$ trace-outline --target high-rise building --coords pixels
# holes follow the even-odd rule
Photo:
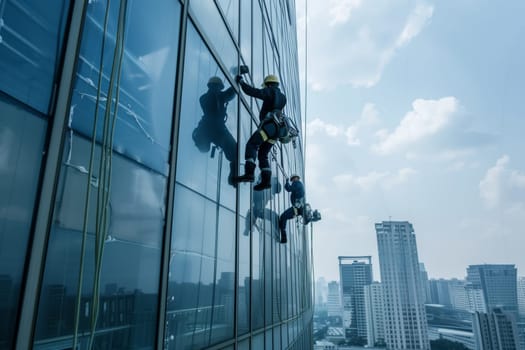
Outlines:
[[[426,270],[424,263],[420,263],[419,265],[421,277],[422,288],[424,293],[424,297],[425,303],[432,303],[432,299],[431,297],[429,280],[427,271]]]
[[[285,113],[302,126],[295,7],[294,1],[98,0],[14,1],[0,1],[0,274],[0,349],[259,349],[312,348],[313,302],[309,227],[290,225],[288,243],[279,245],[274,217],[290,206],[288,195],[279,189],[291,172],[304,175],[304,149],[301,142],[275,145],[270,156],[274,187],[255,196],[249,183],[236,185],[231,178],[243,169],[245,144],[259,122],[260,101],[242,93],[235,79],[241,65],[250,66],[243,80],[258,88],[268,74],[276,74],[287,99]]]
[[[406,221],[385,221],[374,224],[377,235],[382,287],[383,286],[384,303],[385,337],[387,348],[394,350],[402,349],[411,350],[429,350],[430,346],[423,294],[417,249],[416,240],[412,224]]]
[[[469,310],[469,301],[466,288],[465,289],[466,283],[464,280],[453,279],[449,281],[449,292],[451,304],[452,308],[462,310]]]
[[[480,265],[470,265],[467,269],[467,279],[474,287],[482,290],[487,310],[489,311],[494,308],[498,308],[504,311],[509,311],[516,319],[518,314],[517,279],[517,270],[515,265],[503,264],[484,264]]]
[[[429,285],[432,303],[433,304],[439,304],[443,305],[447,307],[452,307],[452,303],[450,295],[450,287],[449,289],[450,280],[444,279],[429,279]]]
[[[521,276],[518,278],[517,287],[518,307],[519,311],[519,315],[521,318],[525,318],[525,277]]]
[[[518,343],[516,324],[514,320],[515,316],[498,308],[494,308],[489,313],[475,312],[473,316],[473,329],[476,346],[476,350],[520,350]]]
[[[324,277],[319,277],[321,278],[318,278],[315,284],[315,302],[316,306],[319,305],[319,306],[325,304],[327,300],[327,283]]]
[[[371,284],[373,280],[372,271],[371,256],[338,256],[341,288],[341,292],[343,303],[343,321],[347,339],[360,339],[364,342],[367,336],[364,287]]]
[[[385,345],[384,318],[384,300],[382,287],[381,283],[373,282],[371,285],[364,286],[365,296],[365,305],[367,328],[367,344],[370,348],[376,345]]]
[[[338,326],[342,325],[342,313],[343,315],[342,307],[340,290],[340,286],[338,282],[334,281],[328,283],[327,304],[327,314],[332,323]]]
[[[487,310],[483,294],[483,290],[478,287],[476,287],[470,283],[466,283],[464,287],[466,292],[468,302],[468,306],[467,310],[471,312],[486,312]]]

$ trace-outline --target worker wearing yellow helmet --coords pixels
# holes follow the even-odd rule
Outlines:
[[[278,138],[280,125],[276,120],[281,113],[287,102],[286,97],[279,89],[279,78],[275,75],[271,74],[264,77],[263,87],[259,89],[251,86],[243,81],[242,75],[237,75],[236,79],[245,94],[262,100],[263,101],[259,115],[260,124],[255,133],[251,136],[246,145],[245,152],[245,174],[237,177],[237,182],[253,182],[256,165],[255,158],[257,156],[261,173],[261,182],[253,187],[255,191],[263,190],[271,187],[271,169],[268,157],[268,154]]]

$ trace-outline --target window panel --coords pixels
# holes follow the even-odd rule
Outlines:
[[[47,125],[46,121],[5,100],[0,95],[0,316],[0,348],[14,348],[13,341],[25,262],[39,179]]]
[[[251,62],[252,26],[252,0],[244,0],[240,2],[241,10],[241,23],[240,44],[241,52],[245,63],[251,66]]]
[[[155,340],[161,248],[164,222],[166,178],[149,170],[126,158],[113,153],[111,183],[104,186],[98,165],[93,167],[89,212],[85,214],[84,209],[87,198],[88,170],[92,142],[71,133],[63,151],[69,160],[62,165],[52,227],[47,252],[44,276],[38,311],[35,348],[58,346],[64,335],[71,345],[74,326],[75,306],[78,299],[77,284],[80,273],[82,278],[80,325],[78,331],[80,344],[87,344],[92,316],[99,310],[95,330],[94,348],[109,342],[122,347],[140,347],[151,348]],[[101,196],[107,188],[109,202],[106,210]],[[95,147],[95,164],[100,164],[100,146]],[[82,233],[84,220],[88,220],[86,236]],[[94,256],[98,256],[102,259],[95,264]],[[85,238],[85,252],[80,251]],[[82,266],[80,259],[83,253],[85,258]],[[98,251],[95,246],[97,241],[101,244]],[[100,275],[98,282],[95,274],[98,270]],[[101,223],[97,231],[96,221]]]
[[[250,223],[251,217],[249,212],[246,217],[239,217],[239,257],[238,292],[238,296],[237,305],[238,309],[237,320],[238,334],[241,335],[247,333],[250,329],[250,259]]]
[[[168,293],[166,323],[166,335],[169,349],[191,349],[193,343],[196,347],[209,345],[213,309],[213,289],[215,285],[214,275],[217,228],[217,204],[178,184],[175,190],[175,196]]]
[[[219,0],[217,1],[222,11],[226,17],[227,22],[231,30],[236,41],[238,41],[239,21],[239,0]]]
[[[186,62],[183,81],[181,115],[179,131],[178,159],[177,164],[177,180],[187,186],[201,193],[214,200],[218,200],[218,192],[220,188],[220,203],[231,209],[235,209],[235,187],[228,185],[228,178],[231,169],[236,169],[238,156],[236,137],[237,133],[237,98],[232,89],[228,86],[223,74],[218,67],[194,27],[190,25],[188,31],[186,54]],[[208,86],[210,81],[215,81],[221,89],[217,92],[213,92]]]
[[[218,231],[216,237],[217,247],[215,273],[214,302],[212,325],[211,343],[216,343],[233,337],[234,315],[235,289],[235,216],[233,212],[221,208],[219,212]]]
[[[58,72],[65,27],[69,10],[70,0],[61,0],[50,2],[44,2],[36,0],[19,1],[15,0],[5,0],[0,2],[0,78],[0,90],[25,103],[43,113],[48,114],[52,93],[54,80]]]
[[[97,140],[102,141],[104,122],[117,113],[114,137],[114,146],[115,150],[163,174],[167,174],[170,145],[175,73],[178,51],[178,42],[180,19],[180,5],[177,1],[164,0],[151,3],[145,0],[128,1],[123,40],[124,52],[114,60],[120,6],[119,2],[110,2],[108,23],[105,29],[106,1],[91,1],[88,6],[71,105],[69,122],[72,129],[90,137],[97,122]],[[98,94],[99,75],[101,90]],[[114,108],[118,98],[118,109]],[[114,88],[109,90],[111,82]],[[119,78],[119,61],[121,65]],[[157,35],[160,31],[165,35]]]
[[[235,74],[238,65],[237,61],[238,57],[238,52],[221,16],[215,4],[210,3],[207,1],[190,1],[190,13],[195,16],[200,28],[203,28],[205,34],[210,40],[210,44],[218,53],[228,69],[235,69]]]
[[[258,329],[264,326],[264,251],[264,234],[256,226],[252,230],[252,304],[251,302],[252,310],[252,330]]]

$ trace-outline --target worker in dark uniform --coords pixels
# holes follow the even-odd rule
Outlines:
[[[238,159],[237,152],[237,143],[236,141],[226,126],[227,116],[227,105],[235,96],[235,91],[233,87],[224,90],[224,85],[221,78],[215,76],[210,78],[207,85],[208,91],[201,96],[199,100],[203,112],[203,116],[198,126],[194,131],[192,136],[195,143],[201,152],[209,152],[211,142],[222,149],[226,158],[230,163],[230,172],[228,178],[228,184],[235,185],[235,178],[237,174],[237,163]]]
[[[286,227],[287,221],[299,215],[303,216],[304,207],[305,203],[305,191],[304,184],[300,180],[300,176],[296,174],[292,174],[289,180],[287,179],[285,186],[284,185],[286,191],[291,192],[290,198],[292,206],[283,212],[279,218],[279,227],[281,235],[281,243],[287,243],[287,236]]]
[[[274,75],[269,75],[265,77],[262,89],[258,89],[251,86],[244,82],[241,75],[237,75],[236,80],[247,95],[260,99],[263,101],[259,116],[260,124],[255,133],[251,136],[246,145],[245,154],[245,174],[237,177],[237,181],[242,182],[254,182],[254,172],[256,167],[255,158],[257,155],[261,172],[261,182],[253,187],[255,191],[263,190],[271,187],[271,170],[268,156],[271,149],[278,138],[279,132],[279,126],[274,115],[281,113],[286,103],[286,96],[280,91],[278,78]]]

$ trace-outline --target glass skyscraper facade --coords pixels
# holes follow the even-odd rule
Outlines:
[[[276,217],[291,204],[282,184],[291,173],[304,174],[302,144],[276,144],[271,154],[272,189],[255,193],[248,184],[233,185],[227,178],[242,169],[245,143],[257,126],[260,102],[242,93],[234,81],[240,64],[251,67],[245,79],[257,87],[267,74],[277,74],[288,100],[285,111],[300,127],[301,119],[294,1],[244,0],[127,0],[35,1],[1,0],[0,5],[0,321],[0,348],[79,349],[302,349],[312,348],[312,249],[309,228],[292,221],[288,222],[288,244],[280,244]],[[224,120],[216,127],[206,130],[207,142],[196,136],[203,116],[202,101],[211,81],[221,81],[223,96]]]

